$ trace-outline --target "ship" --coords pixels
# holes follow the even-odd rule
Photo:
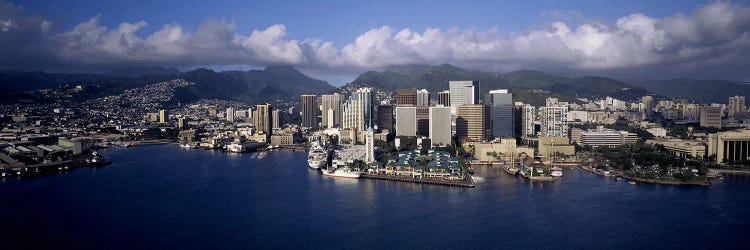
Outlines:
[[[328,159],[328,153],[321,147],[316,144],[310,150],[308,154],[308,166],[313,169],[318,169],[323,166],[327,165]]]
[[[550,175],[554,177],[561,177],[563,175],[563,171],[562,168],[558,167],[554,167],[550,169]]]
[[[329,167],[331,168],[322,169],[322,172],[324,176],[338,177],[345,178],[351,178],[353,179],[360,178],[362,172],[353,170],[349,168],[339,168]]]
[[[518,174],[519,170],[519,169],[514,166],[512,165],[514,164],[506,164],[503,168],[507,173],[514,176]]]

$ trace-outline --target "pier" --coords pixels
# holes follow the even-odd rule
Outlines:
[[[475,184],[471,177],[469,177],[461,181],[455,181],[435,179],[417,179],[409,177],[402,177],[390,175],[370,174],[362,174],[360,178],[381,180],[385,180],[401,182],[405,182],[422,184],[439,185],[457,187],[471,188],[475,188]]]

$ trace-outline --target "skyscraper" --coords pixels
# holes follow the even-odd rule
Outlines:
[[[397,90],[397,106],[416,106],[417,104],[417,90],[415,89],[399,89],[401,90]]]
[[[480,81],[449,81],[450,99],[450,103],[453,114],[456,114],[457,108],[458,106],[466,104],[479,104],[480,86]]]
[[[429,101],[430,97],[430,92],[425,89],[420,89],[422,90],[418,90],[416,94],[416,106],[428,106],[430,105]]]
[[[440,105],[442,105],[446,107],[450,107],[451,106],[450,101],[450,91],[446,90],[445,91],[439,92],[438,95],[438,100],[437,104]]]
[[[512,137],[514,134],[514,130],[513,126],[514,122],[513,111],[513,96],[505,89],[501,89],[497,90],[491,90],[487,96],[487,99],[485,104],[492,107],[493,135],[496,137]]]
[[[429,137],[431,141],[432,146],[445,146],[451,144],[451,111],[450,107],[439,106],[435,107],[429,107]]]
[[[394,123],[395,123],[393,105],[378,105],[377,108],[377,115],[376,124],[379,130],[383,130],[387,129],[390,133],[394,133]]]
[[[416,107],[396,107],[396,136],[416,136],[417,125],[416,116]]]
[[[490,112],[491,108],[481,104],[466,104],[457,106],[456,123],[456,137],[464,139],[468,138],[477,141],[483,141],[492,139],[492,121]]]
[[[163,124],[167,122],[168,120],[168,115],[167,111],[162,109],[162,110],[159,111],[159,123]]]
[[[650,116],[652,113],[654,108],[653,101],[653,97],[651,96],[643,96],[641,99],[642,109],[643,107],[643,112],[648,116]]]
[[[365,163],[371,163],[375,162],[374,151],[374,134],[372,128],[368,128],[365,136],[366,152]]]
[[[341,126],[342,115],[341,110],[341,106],[344,102],[344,97],[337,93],[333,93],[335,94],[322,95],[321,99],[322,121],[322,127],[326,128],[330,128],[337,127]]]
[[[256,105],[256,110],[254,118],[254,124],[257,131],[264,133],[267,141],[269,141],[272,133],[273,123],[272,125],[273,119],[273,111],[272,107],[270,103],[262,103]]]
[[[318,126],[317,119],[318,114],[317,112],[319,109],[317,103],[317,99],[316,95],[308,94],[303,94],[301,97],[301,127],[313,129],[317,129],[317,124]]]
[[[280,120],[279,122],[280,114],[280,110],[277,109],[272,111],[272,129],[280,129]]]
[[[342,127],[346,129],[355,129],[359,131],[363,131],[368,128],[372,128],[372,110],[373,104],[372,88],[361,88],[352,93],[344,104],[343,107]]]
[[[557,98],[546,98],[546,106],[540,108],[541,132],[541,136],[550,137],[568,137],[568,126],[567,115],[569,107],[567,102],[559,102]]]
[[[227,108],[226,111],[225,115],[226,121],[230,122],[234,122],[234,109],[230,107],[231,108]]]
[[[185,118],[181,117],[182,118],[178,118],[177,127],[181,129],[183,129],[187,128],[187,120]]]
[[[522,123],[521,136],[526,137],[524,136],[535,135],[536,108],[528,104],[524,104],[521,111],[522,115]]]
[[[746,96],[740,96],[736,95],[732,97],[729,97],[728,110],[729,116],[734,116],[735,113],[743,112],[746,110],[745,97]]]
[[[700,108],[700,127],[708,127],[721,128],[721,118],[722,112],[721,107],[705,106]]]

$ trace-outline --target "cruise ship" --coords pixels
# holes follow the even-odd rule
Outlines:
[[[318,169],[321,167],[326,165],[328,161],[328,153],[321,147],[316,144],[312,147],[311,148],[308,155],[308,166],[313,169]]]
[[[322,172],[324,176],[340,177],[345,178],[360,178],[362,172],[352,170],[349,168],[339,168],[329,167],[331,168],[322,169]]]

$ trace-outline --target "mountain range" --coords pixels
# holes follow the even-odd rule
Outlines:
[[[599,97],[610,96],[625,100],[636,100],[645,95],[653,94],[677,98],[685,98],[702,102],[726,102],[729,95],[747,95],[750,91],[750,85],[720,80],[711,81],[682,79],[650,81],[621,81],[609,78],[588,76],[575,78],[560,76],[532,70],[523,70],[504,73],[495,73],[461,68],[448,64],[440,65],[413,65],[391,66],[379,71],[369,71],[360,75],[355,79],[338,90],[341,92],[364,86],[392,92],[398,89],[411,88],[426,89],[433,93],[448,89],[448,80],[480,80],[483,93],[492,89],[509,89],[516,95],[518,100],[536,105],[543,104],[545,97],[552,96],[567,101],[573,101],[578,97]],[[298,96],[304,93],[321,94],[335,92],[337,89],[326,82],[309,77],[293,67],[287,66],[270,66],[263,70],[235,71],[216,72],[208,69],[198,69],[187,72],[180,72],[177,68],[156,67],[132,67],[115,69],[102,74],[81,73],[77,74],[16,71],[0,71],[0,95],[5,103],[12,103],[25,96],[19,93],[30,90],[45,88],[53,88],[64,84],[87,85],[93,90],[88,92],[91,97],[113,94],[129,88],[139,87],[148,84],[178,78],[185,79],[196,84],[178,91],[179,98],[186,101],[202,98],[231,99],[252,102],[270,101]]]

